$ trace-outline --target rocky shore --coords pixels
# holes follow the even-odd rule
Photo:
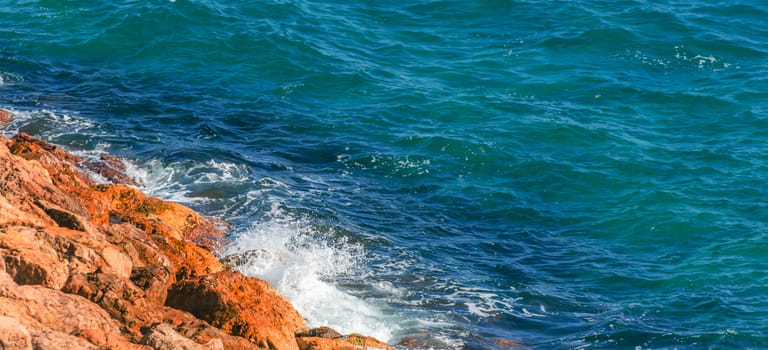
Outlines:
[[[184,206],[147,196],[135,188],[136,183],[126,175],[121,160],[109,156],[87,162],[55,146],[22,133],[10,139],[0,137],[0,349],[392,349],[387,344],[361,335],[342,335],[329,328],[308,329],[306,321],[276,289],[262,280],[245,276],[223,263],[210,251],[225,242],[226,223],[203,216]],[[0,110],[0,125],[13,117],[10,113]],[[110,180],[108,184],[95,182],[93,173]]]

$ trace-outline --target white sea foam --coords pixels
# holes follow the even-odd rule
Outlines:
[[[22,110],[8,109],[13,115],[11,122],[3,126],[0,130],[4,136],[10,137],[27,128],[34,127],[38,133],[42,133],[39,136],[45,139],[50,139],[64,134],[75,133],[94,127],[93,123],[87,120],[60,113],[55,113],[49,110],[44,109],[40,110]],[[50,125],[50,127],[45,127],[45,125]],[[37,125],[33,127],[33,123]]]
[[[0,86],[5,85],[12,85],[19,82],[22,82],[23,80],[22,76],[18,75],[19,74],[4,72],[0,72]]]
[[[307,320],[310,326],[329,326],[345,334],[358,333],[369,335],[383,341],[391,341],[400,329],[396,315],[386,310],[385,299],[366,300],[340,288],[332,281],[341,279],[362,278],[364,271],[361,260],[365,253],[363,247],[317,231],[310,220],[295,217],[279,208],[284,196],[301,196],[292,191],[289,185],[269,178],[255,180],[247,165],[212,159],[206,161],[186,160],[171,162],[156,158],[143,161],[125,160],[127,174],[142,184],[142,190],[149,195],[181,203],[206,203],[212,200],[223,200],[233,205],[224,209],[226,217],[249,218],[257,206],[266,202],[275,204],[262,218],[240,232],[224,254],[251,252],[240,269],[247,274],[265,279],[278,288]],[[34,129],[37,136],[50,140],[73,133],[94,135],[100,132],[98,126],[87,120],[78,117],[46,110],[26,111],[13,110],[14,120],[0,130],[5,135],[12,136],[22,130]],[[194,191],[200,188],[215,188],[221,185],[238,185],[254,183],[258,189],[247,190],[233,198],[209,198]],[[389,283],[381,282],[370,286],[371,290],[398,298],[406,292]],[[111,145],[101,142],[94,149],[75,151],[85,159],[97,159],[109,150]],[[400,167],[421,167],[429,163],[405,160]]]
[[[384,306],[354,296],[340,289],[328,281],[340,277],[353,278],[359,275],[361,257],[364,252],[363,247],[333,238],[314,229],[309,221],[295,217],[281,210],[275,203],[267,216],[262,220],[243,231],[223,254],[240,254],[246,261],[238,268],[245,274],[265,279],[272,284],[291,301],[298,311],[307,318],[311,327],[325,325],[344,333],[360,333],[372,336],[384,341],[390,341],[397,330],[396,322],[383,311]]]
[[[126,161],[126,173],[143,185],[143,189],[147,194],[173,201],[185,203],[197,203],[206,202],[209,198],[193,195],[190,186],[201,185],[209,185],[213,186],[219,184],[248,182],[250,174],[246,165],[229,162],[223,162],[212,159],[204,162],[186,161],[170,163],[166,163],[158,159],[152,159],[142,163]]]
[[[531,312],[523,305],[519,304],[522,298],[515,298],[505,297],[495,292],[474,288],[464,288],[452,294],[451,299],[464,303],[467,307],[469,313],[481,318],[491,317],[500,314],[506,314],[523,315],[526,317],[536,317],[543,316],[542,314]],[[537,308],[541,311],[545,313],[546,307],[542,305]]]
[[[695,67],[695,69],[705,71],[720,71],[731,68],[740,69],[732,64],[710,54],[705,54],[695,53],[691,51],[684,45],[678,45],[674,47],[674,54],[670,57],[657,56],[640,50],[628,51],[625,54],[627,58],[649,66],[667,69],[689,69]]]

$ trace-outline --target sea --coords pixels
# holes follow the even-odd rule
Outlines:
[[[0,0],[0,106],[13,112],[14,120],[0,129],[6,138],[24,131],[89,159],[108,153],[125,159],[144,192],[228,221],[233,227],[220,257],[239,253],[244,259],[238,270],[274,284],[304,316],[310,326],[327,325],[341,332],[371,335],[402,349],[768,349],[768,3],[764,1],[595,0],[411,0],[407,1],[269,0],[240,1],[210,0]]]

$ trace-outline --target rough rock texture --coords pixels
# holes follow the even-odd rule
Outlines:
[[[122,184],[135,186],[139,186],[139,183],[125,173],[126,169],[125,164],[117,157],[106,155],[102,155],[99,160],[94,160],[83,163],[83,166],[92,171],[102,176],[108,180],[116,184]]]
[[[390,346],[373,338],[368,337],[357,334],[343,336],[336,331],[328,327],[319,327],[297,334],[297,341],[300,350],[325,350],[348,349],[385,350],[393,350]]]
[[[0,348],[7,350],[11,350],[32,349],[32,343],[29,331],[16,319],[4,316],[0,316]]]
[[[0,109],[0,125],[6,124],[10,122],[13,118],[13,116],[11,112],[3,109]]]
[[[196,278],[179,281],[170,288],[166,304],[171,307],[185,310],[219,328],[232,334],[246,338],[266,348],[273,349],[296,349],[295,334],[306,329],[301,316],[271,285],[264,281],[246,277],[239,273],[231,271],[223,271],[218,273]]]
[[[336,332],[307,331],[302,318],[284,297],[266,282],[226,270],[209,249],[222,245],[226,224],[203,216],[181,205],[149,197],[131,186],[137,183],[125,175],[123,162],[113,157],[102,157],[99,161],[87,163],[57,147],[22,133],[11,139],[0,138],[0,349],[292,349],[389,348],[386,344],[357,335],[343,337]],[[89,171],[100,174],[115,184],[98,184],[89,177]],[[0,109],[0,123],[11,114]]]
[[[155,349],[160,350],[224,350],[224,345],[220,339],[212,339],[205,344],[199,344],[188,338],[181,335],[172,328],[169,324],[155,324],[145,332],[142,343],[151,346]]]

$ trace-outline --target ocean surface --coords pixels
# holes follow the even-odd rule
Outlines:
[[[6,137],[23,130],[88,158],[107,153],[123,157],[147,192],[232,222],[231,245],[219,254],[246,253],[242,272],[273,282],[314,325],[328,325],[342,332],[370,334],[405,349],[507,349],[513,341],[529,349],[768,349],[768,3],[761,1],[454,1],[179,0],[111,1],[0,0],[0,107],[12,110],[16,120],[0,129]]]

